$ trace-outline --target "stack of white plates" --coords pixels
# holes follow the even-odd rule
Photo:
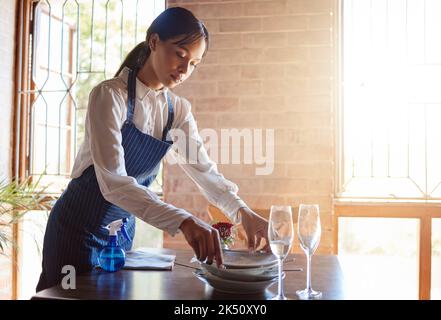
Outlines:
[[[209,265],[201,262],[201,270],[194,273],[200,280],[208,284],[218,291],[239,294],[245,294],[263,292],[272,285],[277,282],[278,277],[277,258],[273,255],[269,253],[250,253],[246,251],[225,250],[223,253],[224,264],[225,268],[218,268],[215,263]]]

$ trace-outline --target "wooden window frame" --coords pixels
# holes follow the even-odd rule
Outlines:
[[[12,175],[18,182],[22,182],[27,178],[29,170],[29,128],[30,96],[22,93],[30,90],[29,71],[29,54],[31,49],[29,45],[31,30],[31,11],[33,0],[18,1],[17,8],[17,20],[15,62],[14,109],[13,134]],[[17,246],[12,249],[11,265],[12,269],[12,299],[18,299],[18,287],[19,271],[17,267],[19,264],[19,256]],[[21,239],[20,232],[20,224],[14,224],[12,230],[12,238],[15,243],[19,243]]]

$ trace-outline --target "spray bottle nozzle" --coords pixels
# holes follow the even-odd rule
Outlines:
[[[128,220],[127,218],[121,218],[123,219],[115,220],[108,225],[104,227],[109,230],[109,235],[112,236],[117,236],[117,232],[120,231],[121,231],[123,235],[128,241],[132,241],[130,237],[127,232],[126,228],[126,224]]]
[[[127,232],[126,228],[127,218],[123,218],[123,223],[121,227],[121,231],[124,237],[129,241],[131,241],[131,239]]]

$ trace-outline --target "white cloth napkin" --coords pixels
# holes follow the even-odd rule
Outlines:
[[[134,250],[126,252],[126,258],[125,262],[124,269],[151,270],[172,270],[176,256],[174,255],[161,254],[150,252],[144,248],[139,248]]]

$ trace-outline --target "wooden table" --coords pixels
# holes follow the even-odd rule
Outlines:
[[[215,290],[198,279],[193,273],[194,269],[187,266],[196,266],[189,262],[194,253],[189,250],[151,249],[155,252],[176,255],[176,263],[172,271],[157,271],[121,270],[115,273],[109,273],[99,270],[76,277],[76,289],[65,290],[59,285],[39,292],[31,299],[94,299],[105,300],[109,299],[126,300],[247,300],[267,300],[274,296],[277,291],[277,282],[271,287],[261,294],[244,295],[240,294],[226,294]],[[323,295],[322,299],[333,300],[345,299],[343,277],[337,256],[331,255],[315,255],[312,259],[312,285],[314,289],[322,291]],[[287,271],[284,282],[285,294],[292,299],[298,299],[294,291],[305,288],[306,278],[306,256],[295,254],[290,256],[296,259],[285,264],[286,269],[300,266],[304,271]]]

